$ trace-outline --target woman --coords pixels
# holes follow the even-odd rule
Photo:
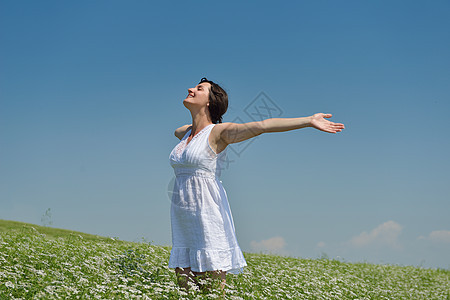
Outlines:
[[[179,279],[179,285],[188,289],[188,281],[199,282],[195,279],[202,274],[221,279],[224,288],[226,272],[235,274],[243,272],[243,268],[247,265],[237,241],[233,220],[226,193],[219,179],[228,144],[241,142],[267,132],[280,132],[309,127],[332,133],[340,132],[345,128],[343,124],[327,121],[332,115],[319,113],[309,117],[297,118],[274,118],[241,124],[233,123],[221,123],[228,106],[228,95],[218,84],[203,78],[196,87],[188,89],[188,95],[182,104],[191,112],[192,124],[183,126],[175,130],[175,135],[181,140],[172,151],[169,158],[176,176],[171,208],[172,241],[173,245],[168,267],[174,268]]]

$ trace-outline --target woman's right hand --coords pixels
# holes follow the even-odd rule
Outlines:
[[[334,133],[340,132],[345,128],[344,124],[340,123],[335,123],[325,119],[326,118],[331,118],[332,114],[317,113],[312,116],[311,117],[311,126],[317,129],[325,132]]]

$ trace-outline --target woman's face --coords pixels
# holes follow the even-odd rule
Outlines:
[[[196,87],[188,89],[188,95],[185,100],[184,98],[183,104],[188,108],[194,106],[198,106],[200,107],[207,106],[209,102],[209,93],[211,85],[211,84],[207,82],[203,82],[203,83],[197,85]]]

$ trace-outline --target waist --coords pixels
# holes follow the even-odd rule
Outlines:
[[[210,178],[214,179],[218,179],[219,177],[214,173],[210,171],[199,169],[179,168],[175,168],[177,169],[174,169],[176,177],[189,176],[196,176]]]

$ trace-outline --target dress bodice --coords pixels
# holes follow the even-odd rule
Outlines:
[[[189,129],[179,143],[173,149],[169,156],[171,166],[174,168],[175,174],[176,176],[189,175],[196,175],[216,178],[220,177],[223,167],[224,159],[226,155],[226,149],[218,154],[214,152],[209,143],[209,136],[212,129],[214,128],[215,124],[210,124],[205,127],[193,137],[189,143],[187,143],[187,139],[190,134],[192,129]]]

